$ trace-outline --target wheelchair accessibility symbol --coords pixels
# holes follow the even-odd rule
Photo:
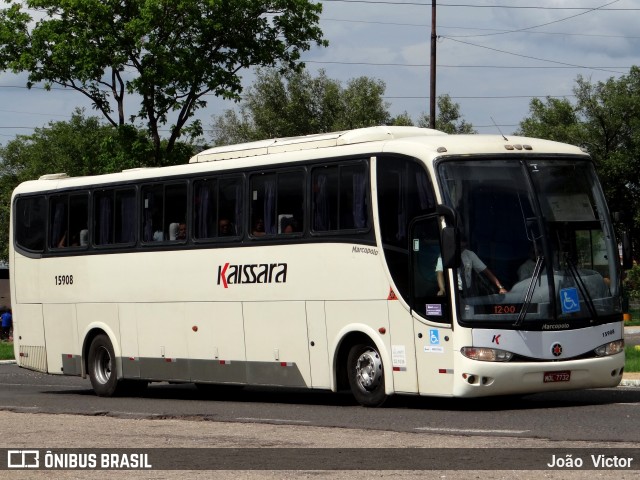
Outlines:
[[[563,314],[576,312],[580,311],[580,306],[577,289],[575,287],[560,289],[560,297],[562,309]]]
[[[433,345],[438,345],[440,344],[439,337],[439,331],[437,330],[430,330],[430,335],[429,333],[430,339],[430,344]]]

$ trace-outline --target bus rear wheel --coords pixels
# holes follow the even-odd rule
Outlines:
[[[385,392],[384,371],[382,360],[378,351],[373,345],[359,344],[352,347],[349,353],[347,361],[347,372],[349,383],[352,393],[355,398],[361,405],[369,407],[377,407],[382,405],[385,401],[387,397]]]
[[[116,395],[119,390],[119,384],[117,376],[115,355],[113,347],[107,335],[101,334],[95,337],[90,345],[88,357],[88,371],[93,389],[97,395],[107,397]]]

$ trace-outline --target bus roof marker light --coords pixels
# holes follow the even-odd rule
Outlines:
[[[514,147],[511,145],[507,144],[506,146],[505,144],[505,149],[508,150],[514,150]]]
[[[447,151],[446,147],[440,146],[442,147],[438,147],[437,150],[438,153],[446,153]]]

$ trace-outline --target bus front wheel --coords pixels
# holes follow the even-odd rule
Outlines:
[[[347,361],[347,371],[350,388],[355,398],[361,405],[369,407],[377,407],[382,405],[386,401],[383,363],[380,355],[377,349],[373,345],[360,344],[352,347],[349,353]]]
[[[106,397],[113,396],[118,392],[119,383],[117,377],[115,355],[113,347],[107,335],[101,334],[95,337],[90,346],[88,357],[88,371],[93,389],[97,395]]]

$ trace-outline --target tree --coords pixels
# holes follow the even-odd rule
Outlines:
[[[545,105],[542,100],[535,98],[530,103],[530,109],[531,117],[524,120],[520,123],[520,129],[517,133],[532,137],[543,138],[560,142],[575,144],[577,139],[581,139],[583,135],[581,131],[582,126],[575,108],[567,99],[558,99],[547,97]]]
[[[32,135],[19,136],[0,149],[0,231],[5,232],[0,238],[0,259],[6,259],[8,255],[9,212],[12,192],[19,183],[37,178],[44,174],[64,172],[71,176],[95,175],[146,166],[153,157],[154,147],[146,133],[128,125],[116,128],[100,122],[99,117],[85,117],[82,111],[76,111],[70,121],[52,122],[45,128],[38,128]],[[172,163],[184,163],[195,153],[189,145],[178,143],[172,153]]]
[[[172,152],[184,128],[196,110],[206,105],[206,95],[210,94],[238,100],[242,89],[240,72],[252,66],[274,66],[279,64],[291,69],[300,68],[299,55],[313,44],[327,46],[318,24],[322,6],[310,0],[27,0],[25,8],[13,0],[5,0],[11,5],[0,13],[0,69],[28,72],[29,86],[43,82],[46,88],[57,85],[76,90],[90,99],[93,105],[115,127],[143,119],[153,142],[155,163],[159,164],[163,155]],[[127,118],[124,100],[133,94],[140,99],[140,109]],[[159,129],[173,120],[167,142],[162,142]],[[43,11],[44,18],[34,21],[25,9]]]
[[[397,116],[392,118],[390,122],[390,125],[397,126],[414,126],[414,125],[413,121],[409,115],[405,110],[404,112],[403,112]]]
[[[227,110],[221,115],[213,118],[213,132],[214,140],[217,145],[222,145],[269,138],[294,136],[335,131],[385,124],[390,120],[387,105],[382,98],[385,88],[384,82],[366,77],[361,77],[349,80],[345,89],[338,81],[327,78],[325,71],[320,71],[317,77],[313,77],[306,71],[288,71],[283,74],[274,69],[264,69],[257,72],[256,81],[247,91],[238,113],[233,110]]]
[[[640,230],[640,68],[633,66],[629,73],[616,79],[611,78],[604,82],[593,83],[579,75],[574,88],[576,98],[575,105],[566,100],[547,99],[546,104],[537,99],[532,100],[530,107],[530,117],[522,120],[518,134],[561,141],[585,147],[591,155],[596,165],[610,209],[614,211],[629,213],[627,223],[633,230],[635,252],[640,246],[640,239],[637,234]]]
[[[472,124],[466,122],[461,116],[459,104],[452,101],[450,96],[446,94],[437,97],[437,107],[438,113],[435,124],[436,130],[451,134],[470,134],[477,133],[473,128]],[[418,121],[418,126],[428,128],[430,124],[430,116],[424,113]]]

